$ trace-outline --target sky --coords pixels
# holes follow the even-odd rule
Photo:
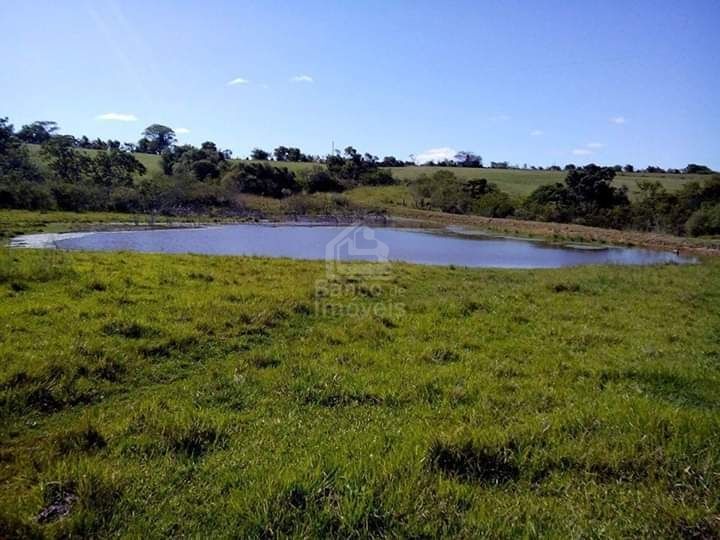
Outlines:
[[[156,122],[175,128],[180,143],[200,144],[208,139],[244,158],[255,147],[297,146],[307,153],[323,155],[348,145],[379,156],[422,159],[451,157],[457,150],[475,151],[485,160],[544,166],[569,163],[632,164],[639,166],[683,167],[692,161],[720,169],[720,0],[592,1],[361,1],[287,2],[108,0],[1,0],[0,116],[7,116],[16,127],[35,120],[57,120],[63,133],[136,142],[145,126]]]

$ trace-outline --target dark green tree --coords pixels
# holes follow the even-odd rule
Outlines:
[[[270,155],[268,152],[259,148],[254,148],[251,152],[250,156],[252,160],[261,161],[266,161],[269,159]]]
[[[16,136],[22,141],[29,144],[42,144],[46,142],[55,135],[59,128],[56,122],[52,121],[37,121],[30,124],[22,126]]]
[[[143,137],[138,143],[138,152],[156,154],[161,154],[166,150],[173,146],[176,141],[176,134],[172,128],[159,124],[152,124],[145,129],[143,133]]]
[[[70,136],[55,136],[48,140],[42,145],[41,154],[48,164],[56,179],[62,182],[79,183],[83,181],[85,174],[89,171],[91,163],[91,159],[74,148],[74,138]]]

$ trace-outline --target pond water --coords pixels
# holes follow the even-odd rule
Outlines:
[[[97,250],[226,255],[250,255],[304,259],[399,261],[424,264],[506,268],[550,268],[594,264],[638,265],[693,262],[693,260],[668,252],[631,248],[589,248],[585,246],[565,246],[534,241],[456,232],[382,227],[350,226],[317,226],[241,224],[212,227],[35,235],[18,237],[12,241],[15,246],[40,247],[54,247],[71,250]]]

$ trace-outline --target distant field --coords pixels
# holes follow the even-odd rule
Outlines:
[[[519,196],[525,196],[541,185],[563,181],[566,175],[565,171],[544,171],[501,169],[446,168],[438,167],[413,166],[389,168],[395,178],[405,182],[413,180],[422,174],[432,174],[440,170],[450,170],[462,179],[484,178],[497,184],[500,189],[512,195]],[[642,180],[658,181],[669,190],[673,191],[679,189],[686,183],[690,181],[702,181],[708,175],[621,173],[616,177],[615,184],[627,186],[631,193],[637,191],[637,181]],[[287,168],[296,173],[322,165],[314,163],[259,161],[261,163]],[[161,162],[159,156],[146,154],[133,154],[145,166],[149,173],[161,172]],[[36,156],[39,151],[40,147],[36,145],[28,145],[31,152]],[[243,161],[256,162],[250,160],[231,160],[235,162]],[[88,154],[92,154],[95,150],[85,150]]]
[[[448,170],[453,172],[459,177],[465,179],[484,178],[497,184],[500,189],[512,195],[526,196],[539,186],[563,181],[567,173],[563,171],[535,171],[531,170],[452,168],[430,167],[418,167],[393,168],[392,173],[395,178],[408,181],[416,178],[421,174],[432,174],[439,170]],[[668,174],[620,173],[615,180],[616,185],[626,185],[631,192],[636,191],[638,181],[643,180],[659,181],[668,189],[673,191],[678,189],[688,182],[694,180],[702,181],[705,175],[676,175]]]

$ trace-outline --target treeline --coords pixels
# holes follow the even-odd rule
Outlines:
[[[578,224],[619,229],[632,229],[692,236],[720,234],[720,175],[711,175],[702,182],[691,181],[672,194],[657,181],[639,180],[639,194],[631,201],[626,187],[617,187],[612,184],[617,172],[614,168],[591,165],[569,168],[564,182],[540,186],[525,198],[513,198],[485,179],[461,180],[451,171],[438,171],[431,175],[423,175],[408,185],[417,208],[440,210],[446,212],[528,220]]]
[[[7,118],[0,118],[0,208],[57,209],[74,211],[107,210],[126,212],[157,212],[173,214],[221,209],[236,211],[244,207],[241,195],[248,194],[278,198],[304,193],[339,192],[361,185],[385,185],[393,183],[392,175],[381,168],[377,157],[361,153],[348,146],[343,154],[330,156],[324,160],[325,166],[319,165],[296,174],[287,168],[264,163],[230,161],[230,152],[218,149],[214,142],[205,142],[200,147],[177,145],[173,130],[155,123],[143,132],[143,138],[133,148],[160,155],[162,172],[149,173],[141,162],[123,145],[112,145],[91,153],[83,151],[75,137],[56,134],[57,126],[46,121],[33,124],[36,135],[32,143],[40,145],[39,159],[32,159],[25,142],[8,122]],[[297,157],[291,152],[280,157]]]
[[[676,174],[712,174],[713,170],[704,165],[691,163],[683,168],[664,168],[657,166],[648,166],[644,168],[635,168],[632,164],[620,165],[615,165],[611,167],[616,173]],[[457,167],[484,168],[482,157],[472,152],[463,151],[456,154],[453,159],[446,159],[421,163],[425,167],[435,167],[450,168]],[[490,161],[489,169],[527,170],[538,171],[570,171],[584,167],[570,163],[563,167],[552,165],[547,167],[523,164],[523,165],[512,165],[507,161]],[[406,163],[410,165],[416,163]]]
[[[322,158],[304,155],[298,148],[280,146],[273,153],[274,162],[264,163],[271,155],[259,149],[252,151],[255,161],[231,160],[231,153],[208,141],[198,146],[178,145],[173,130],[160,124],[149,125],[136,145],[118,144],[114,141],[95,141],[92,152],[86,151],[85,138],[59,134],[54,122],[35,122],[16,131],[6,118],[0,118],[0,208],[55,209],[75,211],[98,210],[175,214],[221,210],[233,213],[244,209],[244,194],[278,198],[292,197],[298,213],[311,209],[316,200],[301,194],[338,193],[357,186],[384,186],[396,182],[388,168],[395,158],[389,157],[382,159],[349,146],[340,152]],[[570,165],[564,182],[540,186],[525,198],[512,197],[485,179],[460,180],[451,170],[440,170],[430,175],[422,175],[408,185],[415,207],[457,213],[581,224],[622,229],[626,228],[686,235],[720,234],[720,175],[710,175],[702,182],[689,182],[676,192],[668,192],[660,183],[641,179],[638,183],[639,194],[631,201],[626,188],[613,186],[615,175],[630,168]],[[149,172],[130,150],[160,155],[162,171]],[[470,151],[456,155],[455,166],[482,168],[482,160]],[[306,168],[297,174],[281,164],[290,161],[318,162],[317,166]],[[707,174],[708,167],[690,164],[686,171]],[[39,154],[31,158],[27,142],[40,145]],[[491,163],[502,168],[508,163]]]

